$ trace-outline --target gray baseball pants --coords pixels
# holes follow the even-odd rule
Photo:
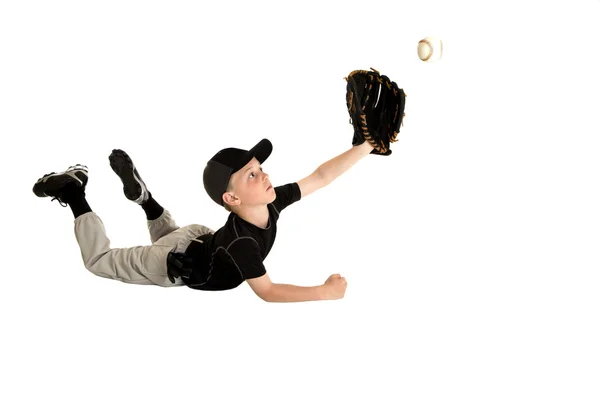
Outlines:
[[[166,261],[169,252],[183,253],[192,240],[200,236],[215,231],[203,225],[195,224],[180,227],[176,224],[169,211],[165,209],[160,217],[154,220],[146,220],[152,245],[123,248],[111,248],[102,219],[94,212],[88,212],[77,217],[74,222],[75,235],[80,248],[83,261],[86,269],[98,276],[127,283],[147,285],[156,285],[164,287],[183,286],[182,280],[178,277],[173,284],[168,278]]]

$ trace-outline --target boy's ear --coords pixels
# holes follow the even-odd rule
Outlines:
[[[236,205],[234,204],[229,204],[232,202],[236,202],[237,198],[237,197],[233,195],[229,192],[225,192],[222,196],[223,200],[224,203],[230,205],[228,206]]]

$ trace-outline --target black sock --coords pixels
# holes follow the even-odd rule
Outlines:
[[[78,186],[74,183],[70,183],[65,186],[61,192],[61,200],[69,205],[72,211],[75,219],[79,216],[92,211],[86,199],[85,195],[85,191]]]
[[[141,205],[146,214],[147,220],[154,220],[158,218],[163,214],[164,208],[156,202],[149,191],[149,196],[148,200]]]

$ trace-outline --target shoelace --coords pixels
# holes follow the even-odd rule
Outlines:
[[[69,167],[65,172],[69,172],[76,169],[79,170],[85,170],[85,172],[88,172],[88,168],[86,165],[80,164],[76,164],[74,165]]]
[[[60,206],[67,207],[67,204],[62,201],[61,199],[56,196],[54,196],[51,201],[58,200],[58,202],[62,205]]]

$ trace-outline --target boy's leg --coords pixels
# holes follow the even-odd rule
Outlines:
[[[174,231],[179,228],[168,210],[166,210],[155,200],[142,179],[130,156],[125,151],[118,149],[114,149],[109,157],[111,167],[123,183],[123,191],[127,199],[141,206],[146,214],[147,223],[152,243]]]
[[[153,197],[151,192],[147,188],[138,171],[130,157],[125,151],[118,149],[114,149],[109,157],[111,167],[123,183],[123,191],[127,199],[140,205],[146,214],[148,227],[153,245],[171,248],[175,253],[184,253],[190,243],[198,237],[209,233],[214,234],[214,230],[206,226],[198,224],[194,224],[180,227],[176,224],[169,211],[164,209]]]
[[[168,280],[166,261],[169,252],[173,249],[173,245],[138,246],[130,248],[122,248],[112,249],[101,220],[91,209],[85,197],[85,187],[87,183],[87,168],[80,166],[74,166],[61,173],[46,174],[35,183],[33,190],[38,197],[51,197],[58,200],[64,206],[69,205],[75,218],[75,233],[81,252],[85,267],[96,275],[129,283],[144,284],[153,284],[161,286],[172,286],[181,285],[180,280],[173,284]]]
[[[103,223],[97,214],[93,212],[89,212],[80,216],[75,219],[75,234],[81,250],[81,254],[86,268],[95,275],[128,283],[164,286],[177,286],[182,284],[177,281],[173,285],[169,280],[167,274],[167,266],[166,262],[169,252],[173,250],[173,245],[161,245],[139,246],[127,248],[111,248]]]

